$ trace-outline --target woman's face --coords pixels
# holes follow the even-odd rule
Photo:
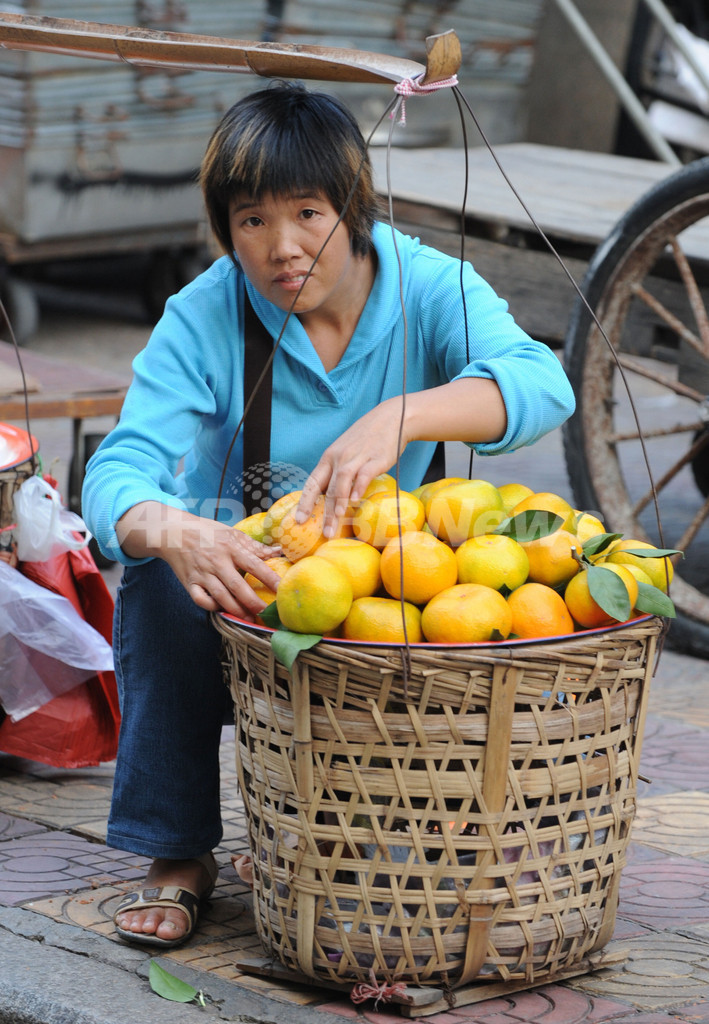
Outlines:
[[[249,280],[262,295],[282,310],[290,310],[297,292],[302,288],[292,311],[303,314],[318,309],[337,309],[340,303],[345,303],[362,261],[352,254],[348,229],[328,200],[320,195],[276,196],[268,195],[257,202],[243,194],[232,199],[229,210],[231,239],[236,256]],[[313,268],[312,263],[327,239],[327,245]],[[306,275],[312,266],[312,272],[306,281]]]

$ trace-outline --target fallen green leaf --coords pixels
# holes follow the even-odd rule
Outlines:
[[[616,573],[609,569],[601,566],[592,566],[587,569],[589,591],[594,601],[610,616],[620,622],[626,621],[630,616],[632,609],[628,592],[622,579]]]
[[[201,1000],[203,1006],[203,998],[202,993],[164,969],[156,961],[151,960],[149,968],[149,982],[152,990],[162,998],[173,1001],[186,1003]]]

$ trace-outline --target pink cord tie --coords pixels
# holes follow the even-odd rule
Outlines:
[[[392,984],[387,982],[378,983],[374,970],[370,967],[370,983],[360,983],[354,986],[350,994],[351,1001],[356,1004],[362,1003],[370,999],[374,999],[374,1009],[378,1008],[380,1002],[390,1002],[395,996],[404,994],[408,985],[403,982],[396,982]]]
[[[405,106],[405,101],[407,97],[418,94],[426,94],[432,92],[438,91],[439,89],[457,86],[458,82],[457,74],[449,78],[425,84],[419,84],[418,79],[407,78],[402,80],[394,86],[394,91],[402,97],[401,108],[401,115],[398,123],[405,125],[406,121]]]

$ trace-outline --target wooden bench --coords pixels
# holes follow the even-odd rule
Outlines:
[[[127,388],[122,378],[92,368],[47,357],[23,348],[19,352],[27,386],[27,402],[30,421],[41,419],[68,418],[72,420],[72,452],[67,506],[77,512],[80,508],[80,493],[85,460],[83,429],[84,421],[92,417],[119,416]],[[24,389],[17,354],[11,344],[0,341],[0,420],[24,424],[26,415]]]
[[[627,209],[650,187],[674,171],[661,162],[526,143],[515,143],[493,147],[500,164],[534,218],[564,260],[574,279],[580,284],[592,253]],[[486,146],[469,148],[469,179],[464,218],[466,242],[465,256],[507,301],[518,322],[531,335],[554,346],[562,345],[576,291],[554,255],[550,252]],[[371,149],[377,191],[385,197],[390,179],[395,226],[452,255],[460,255],[461,210],[465,183],[464,150],[392,148],[388,174],[386,146]]]

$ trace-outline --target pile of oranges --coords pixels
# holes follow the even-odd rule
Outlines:
[[[266,562],[282,579],[275,594],[248,573],[246,579],[267,605],[275,601],[280,625],[293,632],[363,641],[453,644],[558,636],[626,620],[648,611],[672,615],[668,592],[674,569],[666,551],[608,532],[596,516],[576,509],[559,494],[535,491],[523,484],[511,483],[498,487],[484,480],[443,478],[411,492],[401,491],[388,473],[374,478],[362,500],[351,508],[331,540],[323,536],[324,499],[320,498],[304,524],[294,518],[300,490],[279,498],[268,510],[246,518],[235,526],[256,539],[279,547],[281,553]]]

